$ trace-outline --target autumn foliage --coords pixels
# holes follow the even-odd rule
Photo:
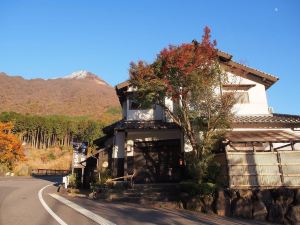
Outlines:
[[[5,165],[10,169],[14,167],[17,162],[24,160],[25,157],[23,149],[21,143],[17,137],[12,133],[13,126],[12,123],[4,123],[0,122],[0,164],[4,164]]]
[[[200,72],[208,83],[213,78],[212,74],[211,66],[214,66],[217,59],[217,51],[215,48],[216,42],[210,43],[210,30],[207,26],[201,43],[194,41],[191,43],[186,43],[179,46],[174,46],[170,45],[169,47],[162,50],[153,64],[149,65],[143,61],[140,61],[136,64],[132,62],[130,71],[131,81],[134,85],[140,86],[144,80],[147,82],[149,86],[153,84],[165,95],[176,101],[180,98],[184,98],[191,89],[191,76],[196,73],[199,74]]]
[[[195,165],[206,165],[211,158],[210,156],[213,148],[222,133],[228,126],[231,115],[231,109],[234,103],[232,96],[227,93],[222,93],[221,86],[227,83],[227,77],[219,64],[218,51],[216,48],[216,41],[211,41],[210,29],[206,26],[201,42],[194,41],[176,46],[170,46],[164,49],[158,54],[156,59],[153,63],[149,64],[143,61],[135,63],[131,63],[130,72],[130,81],[132,85],[136,87],[135,98],[146,106],[154,104],[161,106],[169,117],[182,128],[184,133],[186,142],[193,148],[192,157]],[[174,104],[172,108],[165,104],[167,99],[172,99]]]

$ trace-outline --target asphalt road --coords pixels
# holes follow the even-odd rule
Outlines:
[[[0,177],[0,225],[55,225],[59,224],[43,207],[38,197],[39,190],[47,185],[56,183],[56,182],[61,180],[61,178],[51,178],[43,177],[39,179],[28,177]],[[48,193],[55,193],[58,188],[50,186],[43,193],[43,198],[47,205],[60,217],[68,224],[78,224],[82,225],[89,224],[98,224],[80,214],[51,197]]]
[[[170,224],[181,225],[191,225],[195,224],[210,225],[218,224],[222,225],[231,224],[263,224],[261,223],[254,223],[254,221],[247,221],[228,218],[224,218],[213,215],[198,214],[182,210],[174,210],[150,208],[135,204],[116,204],[99,202],[82,198],[67,198],[72,202],[77,204],[111,222],[120,225],[160,224],[165,225]],[[39,178],[41,179],[26,177],[0,177],[0,225],[55,225],[60,224],[44,209],[38,196],[38,192],[47,185],[52,184],[62,179],[54,178]],[[51,185],[43,190],[42,197],[46,204],[65,224],[74,225],[92,225],[97,223],[66,205],[50,196],[49,194],[56,193],[57,187]]]

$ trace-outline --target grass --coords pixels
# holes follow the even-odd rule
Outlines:
[[[22,176],[27,176],[31,174],[31,170],[34,169],[50,169],[65,170],[70,169],[71,164],[72,160],[72,153],[71,149],[64,149],[57,147],[53,148],[45,149],[40,149],[26,148],[26,160],[18,163],[17,164],[14,169],[14,173],[17,175]]]

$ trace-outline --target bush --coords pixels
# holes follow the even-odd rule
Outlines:
[[[208,196],[214,196],[217,186],[216,184],[207,182],[199,184],[192,181],[182,181],[184,182],[180,182],[180,191],[184,193],[188,194],[189,197],[193,197],[197,196],[203,198],[201,197]]]
[[[20,176],[30,176],[31,174],[31,170],[32,170],[30,166],[25,163],[19,163],[14,169],[14,171],[15,175]]]
[[[180,182],[180,188],[181,192],[187,193],[190,197],[195,196],[199,194],[200,194],[200,185],[192,181],[182,181],[184,182]]]
[[[69,176],[69,187],[72,188],[76,188],[77,186],[77,182],[76,175],[74,174],[70,175]]]
[[[53,152],[49,152],[51,153],[48,155],[48,160],[55,160],[56,158],[56,157]]]
[[[199,189],[200,187],[200,192],[201,196],[214,196],[217,186],[216,184],[207,182],[205,183],[201,183]]]
[[[7,165],[5,164],[0,164],[0,176],[4,176],[6,173],[10,171]]]
[[[216,162],[211,162],[208,167],[206,176],[203,178],[208,182],[215,182],[217,181],[221,171],[221,167],[220,163]]]

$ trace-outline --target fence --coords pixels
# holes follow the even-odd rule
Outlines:
[[[70,173],[70,170],[62,170],[46,169],[33,169],[31,173],[32,176],[40,176],[45,175],[49,176],[47,175],[58,176],[62,176],[66,175]]]
[[[273,152],[226,152],[227,166],[228,169],[229,185],[230,188],[246,188],[259,187],[264,188],[283,187],[300,187],[300,151],[277,151]]]

